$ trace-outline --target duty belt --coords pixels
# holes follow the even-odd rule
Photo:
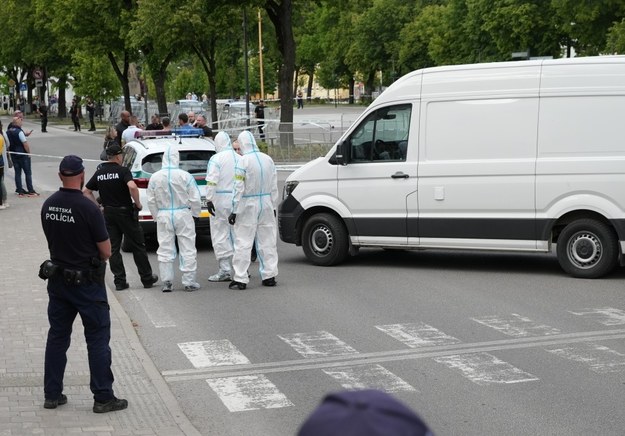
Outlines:
[[[134,209],[134,207],[130,206],[104,206],[105,209],[120,210],[126,211],[130,211]]]
[[[69,286],[78,286],[86,284],[90,282],[104,283],[104,276],[106,265],[106,263],[102,263],[99,267],[92,269],[85,270],[66,268],[56,264],[49,260],[46,260],[41,264],[39,272],[39,277],[45,280],[52,277],[62,277],[65,284]]]

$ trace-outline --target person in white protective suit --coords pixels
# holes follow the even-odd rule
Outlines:
[[[201,287],[196,280],[197,260],[196,237],[194,217],[198,217],[201,211],[201,196],[194,178],[191,174],[179,168],[179,152],[175,147],[170,146],[164,151],[161,169],[151,176],[147,189],[148,207],[157,224],[157,235],[159,246],[157,253],[161,278],[163,282],[162,292],[171,292],[173,288],[174,270],[173,263],[176,257],[176,247],[175,240],[177,236],[179,251],[179,267],[182,274],[182,281],[185,291],[195,291]]]
[[[276,212],[278,204],[277,172],[273,160],[266,154],[259,151],[253,136],[249,131],[244,131],[238,137],[242,155],[235,170],[233,209],[228,220],[234,227],[235,240],[233,261],[234,277],[228,288],[241,290],[246,289],[249,278],[247,271],[251,261],[249,252],[255,242],[259,265],[259,270],[263,286],[275,286],[278,273],[277,232]]]
[[[215,146],[217,153],[209,160],[206,179],[207,183],[206,197],[208,210],[211,214],[210,223],[212,245],[219,267],[218,272],[210,276],[208,280],[213,282],[232,281],[232,265],[234,234],[232,227],[228,222],[228,217],[232,213],[233,191],[235,168],[240,157],[233,148],[229,135],[222,131],[215,136]]]

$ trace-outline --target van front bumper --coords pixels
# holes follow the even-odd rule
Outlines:
[[[281,240],[285,242],[300,245],[300,229],[298,229],[298,223],[304,211],[304,210],[298,201],[290,194],[286,199],[281,202],[278,209],[278,226]]]

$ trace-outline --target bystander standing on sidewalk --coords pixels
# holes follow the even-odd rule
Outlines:
[[[6,187],[4,181],[4,174],[5,166],[12,167],[12,164],[10,160],[10,155],[6,151],[8,145],[4,135],[2,122],[0,120],[0,210],[6,209],[9,205],[7,202],[7,192]]]
[[[37,107],[37,113],[39,114],[41,121],[41,132],[43,133],[47,133],[48,113],[48,107],[45,102],[46,101],[42,101]]]
[[[95,115],[95,104],[92,98],[88,96],[87,100],[86,107],[90,124],[89,132],[90,131],[96,132],[96,128],[94,119]]]
[[[70,110],[70,114],[74,127],[74,131],[81,131],[80,120],[80,105],[76,98],[74,98],[71,105]]]
[[[22,129],[22,118],[14,117],[11,126],[6,133],[10,143],[9,150],[11,153],[11,160],[13,164],[15,173],[15,177],[16,193],[21,197],[27,196],[34,197],[39,195],[34,189],[32,181],[32,176],[31,159],[30,154],[31,152],[29,144],[26,139],[26,135]],[[24,172],[26,184],[28,191],[24,190],[22,184],[22,172]]]

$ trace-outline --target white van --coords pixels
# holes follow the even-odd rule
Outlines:
[[[278,218],[281,240],[301,246],[310,261],[318,265],[336,265],[360,247],[407,249],[429,248],[550,252],[557,242],[557,257],[564,271],[576,277],[597,278],[609,273],[618,263],[625,245],[625,57],[613,56],[436,67],[415,71],[399,79],[374,101],[328,153],[293,172],[287,180]]]

